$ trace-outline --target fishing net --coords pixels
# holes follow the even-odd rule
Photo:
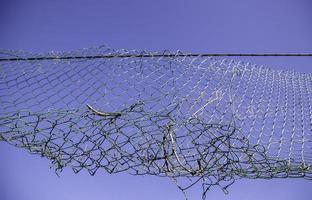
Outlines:
[[[312,75],[290,71],[274,70],[248,63],[212,57],[188,55],[181,53],[116,50],[103,46],[64,53],[34,54],[16,51],[1,51],[0,74],[0,140],[47,158],[51,161],[57,173],[65,167],[71,167],[75,173],[85,169],[93,176],[97,170],[104,170],[109,173],[126,172],[135,175],[153,175],[170,178],[182,192],[199,183],[203,189],[202,198],[205,199],[207,191],[213,186],[218,186],[226,192],[228,187],[240,178],[265,179],[295,177],[312,178]]]

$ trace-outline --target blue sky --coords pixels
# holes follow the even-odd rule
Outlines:
[[[185,52],[230,53],[294,53],[312,52],[312,2],[308,0],[218,0],[212,1],[160,0],[156,1],[146,0],[110,0],[78,0],[74,1],[56,0],[52,1],[44,0],[0,0],[0,49],[24,50],[33,52],[66,51],[81,48],[106,44],[113,48],[119,48],[160,51],[167,50],[181,50]],[[144,176],[136,177],[125,174],[109,175],[101,172],[92,178],[85,172],[75,175],[71,170],[66,170],[62,173],[60,178],[55,175],[47,160],[1,143],[0,168],[0,200],[74,199],[72,200],[89,199],[182,199],[183,195],[169,180],[161,178]],[[312,182],[300,179],[289,179],[285,180],[240,180],[229,189],[230,195],[225,195],[218,189],[211,191],[208,195],[208,199],[293,199],[309,200],[312,194]],[[312,58],[275,58],[253,58],[247,57],[238,59],[268,66],[275,69],[294,69],[298,71],[312,73]],[[197,199],[200,195],[201,187],[189,191],[190,199]]]

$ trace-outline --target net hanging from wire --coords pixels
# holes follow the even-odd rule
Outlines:
[[[188,56],[178,52],[173,54],[166,52],[159,54],[155,52],[140,51],[116,50],[104,46],[63,53],[34,54],[17,51],[1,51],[0,74],[0,140],[50,159],[57,173],[65,167],[71,167],[75,173],[85,169],[93,176],[98,169],[111,173],[125,172],[135,175],[154,175],[162,177],[168,177],[184,192],[194,185],[201,184],[203,189],[202,198],[205,199],[207,191],[213,186],[218,186],[226,192],[228,187],[238,178],[277,178],[300,177],[312,180],[312,75],[290,71],[274,70],[248,63],[206,56]]]

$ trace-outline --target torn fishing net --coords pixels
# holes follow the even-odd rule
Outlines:
[[[202,198],[205,199],[207,191],[213,186],[218,186],[224,191],[238,179],[243,178],[262,179],[297,177],[312,179],[312,75],[290,71],[274,70],[249,63],[203,56],[190,56],[181,53],[116,50],[101,46],[67,53],[57,52],[42,54],[35,54],[19,51],[0,51],[0,140],[50,159],[57,173],[65,167],[71,167],[76,174],[83,169],[94,175],[98,169],[111,173],[125,172],[135,175],[153,175],[170,178],[184,194],[191,187],[199,184],[203,187]]]

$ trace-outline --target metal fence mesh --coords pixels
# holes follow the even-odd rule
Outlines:
[[[295,177],[312,178],[312,75],[290,71],[275,70],[247,63],[202,56],[182,56],[180,52],[173,56],[166,56],[170,52],[163,52],[163,57],[154,52],[143,52],[111,49],[106,47],[97,47],[66,53],[33,54],[14,51],[1,51],[0,74],[0,140],[45,157],[51,160],[57,172],[68,166],[76,172],[86,168],[92,176],[101,168],[109,173],[127,172],[136,175],[146,174],[167,177],[173,180],[183,192],[199,182],[203,188],[203,200],[211,186],[220,186],[224,191],[238,178],[280,178]],[[4,58],[18,58],[12,60]]]

